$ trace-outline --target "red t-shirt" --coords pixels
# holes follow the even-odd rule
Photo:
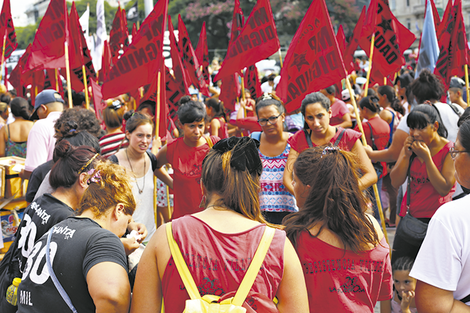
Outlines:
[[[331,106],[332,114],[330,120],[330,125],[333,126],[340,124],[343,122],[343,116],[350,113],[345,102],[336,98],[335,97],[335,101]]]
[[[410,175],[412,179],[410,186],[411,193],[410,198],[410,206],[409,211],[412,216],[418,218],[431,218],[439,207],[443,204],[451,201],[455,190],[455,184],[446,196],[441,196],[434,188],[428,177],[425,163],[420,161],[417,157],[413,161],[410,170]],[[453,142],[448,142],[441,150],[432,157],[434,163],[441,173],[444,163],[444,161],[450,149],[453,145]],[[403,198],[399,216],[406,216],[407,190]]]
[[[265,229],[265,225],[261,224],[244,232],[229,234],[220,233],[199,219],[193,216],[185,216],[172,222],[173,235],[184,257],[190,272],[202,296],[208,294],[221,296],[227,293],[237,290],[255,253]],[[253,285],[251,291],[255,293],[261,293],[274,300],[283,275],[284,263],[284,246],[286,238],[285,232],[281,230],[276,230],[273,240],[267,253],[262,267]],[[162,281],[162,287],[165,306],[165,312],[183,312],[186,300],[190,298],[171,257],[166,267]]]
[[[335,247],[311,235],[307,230],[298,235],[297,252],[303,267],[308,294],[310,312],[374,312],[374,307],[377,302],[392,299],[393,283],[389,252],[389,246],[384,237],[374,249],[358,253]]]
[[[357,140],[361,137],[361,133],[350,129],[346,129],[340,141],[338,146],[343,150],[347,151],[351,151],[353,147]],[[288,143],[291,145],[291,149],[293,149],[300,154],[305,149],[309,148],[305,134],[303,129],[297,132],[291,137],[288,139]],[[333,145],[337,138],[343,129],[342,127],[337,127],[337,132],[330,141]],[[312,142],[313,146],[318,146]]]
[[[382,150],[386,148],[389,142],[390,134],[390,126],[383,120],[377,115],[377,116],[371,119],[366,122],[362,123],[362,125],[366,139],[368,145],[372,147],[371,127],[373,135],[374,142],[378,150]],[[386,162],[381,162],[383,169],[383,174],[378,178],[385,176],[387,173],[387,169]],[[355,128],[356,131],[360,131],[358,125]]]
[[[183,142],[183,136],[167,144],[167,161],[171,164],[174,171],[173,180],[174,178],[174,206],[173,219],[183,216],[187,214],[192,214],[201,211],[199,207],[202,197],[200,182],[202,167],[202,162],[207,153],[210,149],[208,144],[206,143],[198,147],[190,147]],[[214,144],[220,140],[218,137],[210,136],[210,138]]]

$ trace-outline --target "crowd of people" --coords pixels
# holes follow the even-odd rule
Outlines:
[[[25,168],[19,176],[29,180],[24,213],[15,238],[0,264],[0,312],[6,312],[157,312],[182,312],[187,308],[213,302],[242,306],[250,312],[371,312],[380,301],[381,312],[470,312],[470,270],[470,247],[466,243],[468,214],[465,209],[470,188],[470,173],[466,165],[470,159],[470,111],[461,99],[465,92],[460,81],[453,78],[447,91],[439,78],[425,69],[413,81],[414,73],[402,69],[393,86],[374,86],[366,90],[352,78],[353,92],[336,85],[306,95],[299,109],[289,113],[275,91],[280,77],[269,75],[258,98],[245,89],[229,112],[218,98],[217,84],[211,90],[214,96],[204,98],[196,91],[180,98],[174,128],[159,138],[155,121],[155,103],[147,100],[139,104],[127,94],[108,101],[100,122],[93,111],[81,107],[67,108],[63,95],[53,89],[42,90],[32,103],[11,91],[0,95],[0,156],[25,157]],[[5,295],[14,278],[21,278],[15,304]],[[380,223],[397,228],[391,249]],[[373,184],[378,186],[378,200],[373,192]],[[380,206],[385,210],[381,221]]]

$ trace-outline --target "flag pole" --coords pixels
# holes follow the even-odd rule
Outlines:
[[[468,64],[466,64],[464,65],[465,73],[466,91],[467,99],[467,106],[470,106],[470,99],[469,92],[470,88],[469,85],[468,68]]]
[[[387,234],[384,216],[382,207],[377,186],[378,185],[374,183],[373,188],[380,217],[383,230],[387,243],[389,243],[388,235]],[[364,146],[368,145],[366,139],[362,125],[361,119],[357,118],[357,124],[361,132],[361,139]],[[351,102],[354,108],[355,116],[359,117],[359,114],[356,102],[355,97],[351,96]],[[346,85],[350,95],[354,95],[351,85],[349,81],[349,77],[347,77],[346,81]],[[372,57],[372,52],[371,55]]]
[[[1,60],[1,64],[0,66],[3,66],[5,59],[5,55],[6,41],[7,33],[5,29],[4,39],[3,37],[2,57]],[[2,78],[2,73],[0,70],[0,82]]]
[[[58,70],[59,69],[55,68],[55,75],[56,87],[56,91],[59,92],[59,87],[58,74]]]
[[[68,95],[69,108],[71,108],[73,107],[72,100],[71,83],[70,70],[69,58],[68,49],[68,45],[67,41],[65,41],[64,46],[65,54],[66,72],[67,83]]]
[[[373,54],[374,50],[375,34],[375,33],[372,35],[370,49],[370,54],[369,69],[367,73],[366,83],[364,93],[364,97],[366,97],[368,92],[370,76],[371,71],[372,67]],[[353,98],[352,96],[351,99]],[[362,126],[361,127],[362,129]]]
[[[159,136],[160,113],[160,92],[161,70],[159,70],[157,76],[157,85],[156,106],[156,113],[155,117],[156,123],[156,128],[155,132],[156,136]],[[158,223],[157,219],[158,215],[157,208],[157,193],[155,192],[157,185],[156,177],[154,174],[154,187],[155,185],[153,197],[154,199],[154,212],[155,224],[157,225]]]
[[[85,91],[86,107],[87,111],[89,108],[89,97],[88,93],[87,78],[85,67],[85,65],[82,65],[83,81]]]
[[[279,52],[280,64],[281,70],[283,67],[283,63],[281,49],[280,47],[279,49],[278,53]]]

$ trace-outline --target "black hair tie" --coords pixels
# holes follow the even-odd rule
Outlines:
[[[261,175],[262,171],[262,163],[258,153],[259,141],[255,139],[248,137],[231,137],[226,139],[221,140],[214,145],[213,149],[221,153],[222,154],[232,150],[232,155],[230,161],[230,166],[237,170],[242,171],[248,170],[251,174]]]

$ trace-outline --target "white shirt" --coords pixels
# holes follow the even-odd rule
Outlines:
[[[444,204],[436,211],[429,224],[427,234],[418,254],[410,275],[419,280],[435,287],[453,292],[455,299],[460,300],[470,294],[470,226],[470,212],[469,208],[470,204],[470,194],[463,198]]]

